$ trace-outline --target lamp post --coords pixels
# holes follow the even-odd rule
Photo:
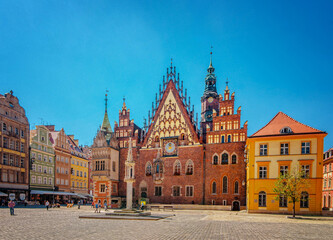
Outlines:
[[[108,186],[105,187],[106,191],[106,201],[105,199],[106,203],[104,207],[105,207],[105,210],[107,210],[108,206],[107,197],[109,196],[107,194]]]

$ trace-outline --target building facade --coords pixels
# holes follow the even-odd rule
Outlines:
[[[329,150],[324,153],[323,168],[323,191],[322,195],[323,205],[322,203],[323,209],[331,210],[332,212],[333,208],[333,199],[332,201],[333,193],[332,179],[333,177],[332,171],[333,165],[333,148],[330,148]]]
[[[88,161],[87,156],[79,145],[78,140],[74,140],[74,135],[70,135],[66,137],[69,144],[71,153],[71,192],[74,193],[84,194],[88,194],[88,187],[89,189],[88,180]]]
[[[322,188],[323,166],[323,143],[326,133],[300,123],[280,111],[268,124],[247,139],[247,195],[247,207],[249,212],[284,213],[292,213],[292,206],[286,198],[280,197],[279,201],[275,200],[277,196],[273,191],[276,182],[280,175],[290,171],[305,171],[304,177],[308,179],[308,185],[301,194],[300,198],[300,202],[296,203],[296,214],[320,214],[322,207]]]
[[[51,135],[48,128],[41,125],[36,127],[36,129],[30,131],[30,150],[31,148],[30,157],[31,161],[30,180],[30,190],[35,190],[54,191],[54,177],[55,173],[54,151],[53,146],[51,140]],[[34,200],[35,195],[31,195],[33,196],[32,200]]]
[[[163,79],[163,84],[159,86],[159,91],[156,95],[150,111],[142,129],[138,127],[130,117],[130,110],[126,107],[125,99],[122,107],[119,111],[119,121],[115,122],[114,133],[108,125],[105,116],[102,127],[94,140],[92,161],[95,167],[92,173],[94,179],[94,198],[102,201],[105,196],[97,194],[100,190],[100,183],[109,186],[113,184],[119,188],[111,196],[118,196],[124,207],[126,202],[124,197],[132,195],[133,204],[138,204],[142,201],[149,203],[174,204],[210,204],[227,205],[231,208],[237,210],[246,205],[245,196],[246,172],[244,160],[244,152],[247,130],[247,122],[242,126],[240,121],[241,113],[240,107],[235,114],[234,109],[235,93],[231,94],[227,85],[223,96],[217,93],[215,71],[211,60],[205,80],[205,90],[201,100],[202,106],[201,111],[200,132],[199,129],[198,116],[194,114],[194,107],[176,72],[176,67],[170,66],[167,70],[167,75]],[[101,160],[108,162],[113,161],[108,151],[110,147],[107,141],[108,135],[114,134],[116,147],[112,148],[115,154],[118,150],[119,161],[115,161],[115,169],[118,175],[117,181],[111,182],[107,172],[97,171]],[[130,206],[129,201],[126,206]]]
[[[71,181],[71,154],[67,136],[64,131],[64,128],[59,131],[55,131],[55,125],[50,125],[46,127],[50,130],[51,136],[51,141],[54,149],[55,157],[55,186],[57,191],[66,192],[70,192],[71,190],[70,179]],[[68,200],[67,196],[63,194],[62,200]]]
[[[23,201],[28,197],[29,181],[29,124],[24,108],[20,105],[17,97],[13,95],[12,91],[3,95],[0,94],[0,191],[8,194],[10,198],[14,198],[18,201]]]
[[[103,207],[107,204],[108,206],[119,207],[121,206],[121,199],[118,192],[119,180],[119,144],[117,139],[111,127],[108,116],[107,109],[107,94],[105,97],[105,112],[103,122],[101,128],[99,129],[91,147],[92,153],[92,161],[91,159],[92,167],[91,176],[93,180],[93,190],[94,202],[100,202]]]

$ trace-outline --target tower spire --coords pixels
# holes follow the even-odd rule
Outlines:
[[[210,64],[207,70],[207,74],[205,80],[205,88],[204,95],[207,96],[217,96],[216,83],[215,69],[214,68],[212,65],[212,50],[211,50],[210,55]],[[211,49],[214,48],[211,45]]]
[[[127,109],[125,101],[125,96],[123,96],[123,105],[122,110]]]
[[[107,100],[108,102],[107,93],[110,91],[106,90],[105,99],[105,112],[102,125],[101,128],[101,130],[105,132],[110,133],[112,132],[112,130],[108,116],[107,111]]]
[[[107,113],[107,103],[108,99],[107,98],[107,93],[110,91],[106,90],[105,97],[105,113]]]
[[[212,52],[213,46],[211,46],[210,59],[210,63],[209,67],[213,67],[212,64]]]

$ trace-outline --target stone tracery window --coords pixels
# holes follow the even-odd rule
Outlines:
[[[237,162],[237,157],[234,153],[232,156],[232,164],[236,164]]]
[[[181,164],[180,164],[179,160],[177,160],[174,165],[174,175],[180,175],[181,168]]]
[[[227,193],[228,191],[228,180],[226,176],[224,176],[223,179],[223,186],[222,191],[223,189],[222,193]]]
[[[222,154],[222,159],[221,164],[223,165],[228,164],[228,155],[229,154],[226,153]]]
[[[146,166],[146,176],[150,176],[151,174],[152,167],[150,162],[148,162]]]
[[[192,175],[193,173],[193,164],[192,160],[190,160],[187,165],[186,168],[186,175]]]
[[[213,164],[216,165],[218,164],[218,157],[216,154],[213,158]]]
[[[212,184],[212,194],[216,194],[217,192],[217,186],[215,180]]]

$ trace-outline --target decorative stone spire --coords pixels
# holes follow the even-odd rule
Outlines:
[[[125,95],[123,98],[123,103],[122,110],[127,110],[127,107],[125,101]]]
[[[132,138],[130,138],[128,143],[129,145],[127,158],[126,162],[134,162],[132,152]]]

